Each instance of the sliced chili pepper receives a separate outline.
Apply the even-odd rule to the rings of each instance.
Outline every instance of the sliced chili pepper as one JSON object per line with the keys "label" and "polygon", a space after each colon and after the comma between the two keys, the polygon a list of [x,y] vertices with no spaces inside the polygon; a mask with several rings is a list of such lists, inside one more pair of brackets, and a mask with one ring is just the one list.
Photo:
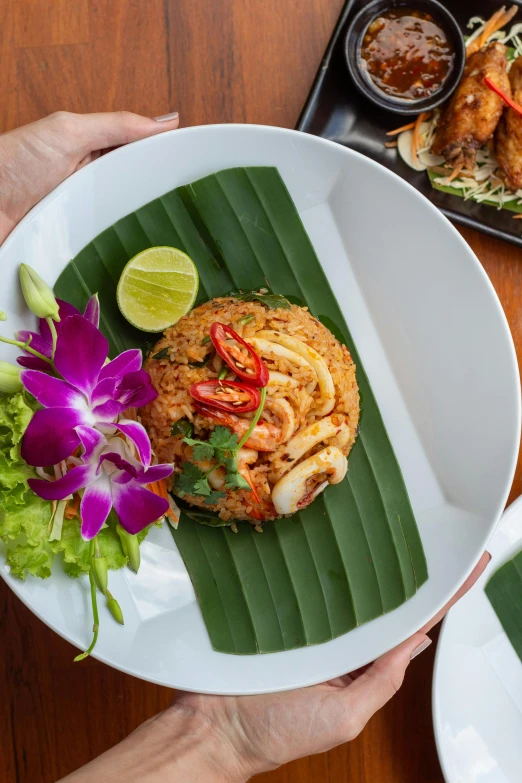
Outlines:
{"label": "sliced chili pepper", "polygon": [[[268,369],[263,361],[253,348],[244,340],[229,326],[215,321],[210,328],[210,337],[217,352],[224,360],[239,378],[256,387],[263,387],[267,385],[269,377]],[[238,345],[227,345],[227,339],[235,340]]]}
{"label": "sliced chili pepper", "polygon": [[190,388],[190,395],[198,402],[225,412],[242,413],[256,410],[260,403],[260,391],[256,388],[240,382],[214,379],[193,384]]}
{"label": "sliced chili pepper", "polygon": [[513,100],[509,94],[505,92],[502,88],[498,87],[488,76],[484,77],[484,82],[488,88],[489,88],[494,92],[501,97],[504,102],[517,113],[522,115],[522,106]]}

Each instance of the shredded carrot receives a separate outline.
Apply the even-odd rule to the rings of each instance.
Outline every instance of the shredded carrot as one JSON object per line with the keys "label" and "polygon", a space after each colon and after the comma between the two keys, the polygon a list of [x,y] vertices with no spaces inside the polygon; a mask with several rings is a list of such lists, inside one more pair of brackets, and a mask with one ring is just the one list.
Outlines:
{"label": "shredded carrot", "polygon": [[[260,499],[254,484],[251,474],[250,470],[246,464],[240,471],[241,475],[245,478],[251,488],[252,496],[257,504],[260,504]],[[258,516],[254,518],[259,518]]]}
{"label": "shredded carrot", "polygon": [[80,496],[78,493],[74,495],[72,502],[68,500],[66,507],[64,515],[66,519],[70,520],[76,517],[80,518],[79,517],[78,510],[80,502]]}
{"label": "shredded carrot", "polygon": [[507,12],[505,6],[503,6],[495,12],[489,20],[480,36],[471,43],[466,52],[467,57],[479,50],[486,44],[491,35],[492,35],[508,24],[518,11],[518,5],[513,5]]}
{"label": "shredded carrot", "polygon": [[418,163],[418,157],[417,153],[419,146],[419,131],[421,123],[430,115],[426,112],[422,112],[417,118],[414,124],[412,136],[412,157],[415,167]]}
{"label": "shredded carrot", "polygon": [[385,142],[384,146],[387,148],[396,148],[398,145],[398,141],[396,140],[392,141]]}
{"label": "shredded carrot", "polygon": [[147,485],[148,489],[158,496],[162,498],[167,501],[168,505],[168,509],[166,515],[170,517],[177,525],[179,519],[174,512],[170,505],[169,498],[165,482],[164,480],[161,480]]}
{"label": "shredded carrot", "polygon": [[514,17],[519,9],[519,5],[513,4],[508,11],[507,10],[497,27],[497,30],[492,31],[495,32],[501,29],[507,25]]}
{"label": "shredded carrot", "polygon": [[522,214],[517,214],[513,216],[513,219],[522,219]]}
{"label": "shredded carrot", "polygon": [[413,129],[415,125],[415,122],[412,122],[405,125],[390,131],[385,134],[388,136],[393,136],[401,133],[405,131]]}
{"label": "shredded carrot", "polygon": [[455,167],[449,177],[448,176],[444,182],[444,186],[449,184],[461,174],[463,168],[463,164],[461,162],[461,164]]}

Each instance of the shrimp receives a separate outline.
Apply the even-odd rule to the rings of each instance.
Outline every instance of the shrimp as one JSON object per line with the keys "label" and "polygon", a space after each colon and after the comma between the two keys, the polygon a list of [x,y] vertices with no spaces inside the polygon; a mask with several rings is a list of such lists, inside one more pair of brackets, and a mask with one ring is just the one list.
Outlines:
{"label": "shrimp", "polygon": [[238,451],[238,471],[247,482],[251,488],[252,496],[257,504],[261,502],[250,472],[249,465],[255,463],[259,456],[257,450],[243,447]]}
{"label": "shrimp", "polygon": [[337,447],[327,447],[302,462],[277,482],[272,491],[272,500],[277,513],[281,515],[292,514],[306,507],[330,484],[340,483],[345,477],[347,470],[347,459]]}
{"label": "shrimp", "polygon": [[[293,410],[290,404],[284,399],[273,400],[268,398],[265,404],[266,409],[271,410],[280,422],[279,426],[267,421],[258,421],[244,445],[252,449],[256,449],[260,451],[273,451],[282,443],[289,439],[293,433],[295,426],[295,419]],[[202,404],[197,404],[196,409],[201,415],[217,421],[237,434],[239,439],[246,433],[251,424],[251,419],[227,412],[218,410]]]}

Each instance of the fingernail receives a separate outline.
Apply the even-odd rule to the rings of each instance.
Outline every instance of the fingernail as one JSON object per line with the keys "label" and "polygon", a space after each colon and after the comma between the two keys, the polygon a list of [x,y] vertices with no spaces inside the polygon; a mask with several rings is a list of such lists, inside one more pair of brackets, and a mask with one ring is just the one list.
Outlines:
{"label": "fingernail", "polygon": [[173,112],[168,114],[152,118],[158,122],[162,122],[171,121],[179,118],[179,113],[177,112]]}
{"label": "fingernail", "polygon": [[488,558],[488,565],[490,561],[491,561],[492,557],[491,553],[488,551],[486,551],[486,554]]}
{"label": "fingernail", "polygon": [[420,654],[430,646],[432,642],[432,639],[428,637],[428,638],[423,641],[417,648],[415,648],[410,657],[410,660],[412,660]]}

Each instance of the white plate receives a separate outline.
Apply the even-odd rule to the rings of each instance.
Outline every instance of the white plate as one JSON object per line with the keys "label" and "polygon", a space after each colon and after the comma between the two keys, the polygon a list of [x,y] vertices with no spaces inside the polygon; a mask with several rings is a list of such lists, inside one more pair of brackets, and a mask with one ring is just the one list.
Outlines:
{"label": "white plate", "polygon": [[522,779],[522,664],[510,644],[484,592],[484,585],[497,568],[522,548],[522,498],[518,498],[506,511],[498,528],[488,546],[493,558],[485,573],[472,589],[450,612],[444,622],[437,650],[433,687],[433,718],[439,757],[447,783],[519,783]]}
{"label": "white plate", "polygon": [[[24,259],[52,283],[70,259],[98,233],[135,208],[175,187],[225,167],[240,165],[277,165],[292,195],[346,317],[375,392],[406,481],[427,554],[430,578],[417,595],[398,610],[327,644],[278,654],[239,657],[212,652],[189,579],[167,529],[156,532],[144,546],[144,563],[138,578],[127,571],[111,575],[111,589],[121,603],[127,623],[121,629],[104,612],[96,656],[113,666],[158,683],[202,692],[249,693],[288,689],[318,682],[364,665],[413,633],[447,601],[478,560],[505,504],[515,467],[520,429],[519,377],[513,344],[501,306],[484,271],[460,235],[431,203],[405,182],[376,163],[337,144],[289,130],[257,126],[225,125],[183,129],[121,148],[81,170],[40,203],[1,248],[2,287],[0,304],[10,317],[0,328],[5,335],[31,321],[18,290],[17,266]],[[37,615],[76,646],[85,647],[89,640],[89,603],[85,582],[75,583],[59,573],[46,582],[29,578],[22,584],[1,569],[10,586]],[[16,355],[2,347],[2,358]]]}

